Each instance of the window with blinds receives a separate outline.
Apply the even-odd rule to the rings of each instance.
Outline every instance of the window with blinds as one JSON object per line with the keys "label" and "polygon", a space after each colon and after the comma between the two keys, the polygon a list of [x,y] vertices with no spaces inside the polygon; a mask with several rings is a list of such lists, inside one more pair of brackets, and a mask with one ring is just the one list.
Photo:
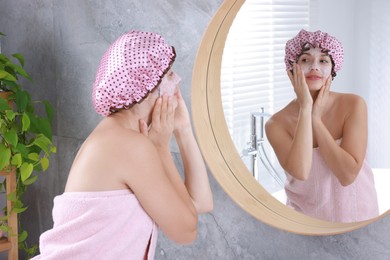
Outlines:
{"label": "window with blinds", "polygon": [[[295,36],[300,30],[309,28],[310,0],[246,0],[236,17],[230,29],[226,42],[223,54],[221,73],[221,85],[222,103],[228,128],[234,142],[244,161],[248,164],[245,158],[245,151],[250,140],[251,130],[251,113],[260,112],[263,107],[266,114],[273,114],[282,108],[296,96],[286,73],[284,59],[286,41]],[[266,121],[270,117],[264,117]]]}

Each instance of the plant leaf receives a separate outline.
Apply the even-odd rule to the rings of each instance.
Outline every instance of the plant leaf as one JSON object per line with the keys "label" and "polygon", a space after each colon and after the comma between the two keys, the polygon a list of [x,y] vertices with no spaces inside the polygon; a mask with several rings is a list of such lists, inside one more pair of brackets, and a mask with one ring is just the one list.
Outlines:
{"label": "plant leaf", "polygon": [[0,152],[1,156],[0,157],[0,170],[4,169],[8,164],[11,157],[11,150],[2,143],[0,143]]}
{"label": "plant leaf", "polygon": [[18,236],[18,243],[24,242],[26,240],[28,236],[28,234],[26,230],[23,230]]}
{"label": "plant leaf", "polygon": [[28,156],[29,159],[35,161],[35,162],[39,160],[39,154],[35,153],[29,153]]}
{"label": "plant leaf", "polygon": [[18,80],[15,77],[6,71],[4,70],[0,70],[0,79],[11,81],[15,82]]}
{"label": "plant leaf", "polygon": [[30,97],[29,93],[26,91],[17,91],[16,93],[15,102],[18,108],[19,112],[24,112],[26,109],[28,102],[29,104]]}
{"label": "plant leaf", "polygon": [[12,69],[14,72],[15,73],[16,73],[30,80],[31,80],[31,78],[27,72],[21,67],[15,64],[11,63],[7,63],[6,65],[7,67]]}
{"label": "plant leaf", "polygon": [[21,202],[20,200],[16,198],[16,201],[13,202],[13,207],[16,208],[22,208],[23,206],[22,200]]}
{"label": "plant leaf", "polygon": [[7,117],[9,121],[13,121],[16,115],[17,114],[13,111],[11,110],[7,110],[5,111],[6,117]]}
{"label": "plant leaf", "polygon": [[0,111],[12,110],[11,109],[11,108],[8,103],[9,102],[7,102],[2,98],[0,98]]}
{"label": "plant leaf", "polygon": [[49,149],[49,145],[52,145],[52,143],[45,135],[41,134],[39,134],[35,139],[29,146],[34,145],[35,145],[41,148],[46,154],[50,154]]}
{"label": "plant leaf", "polygon": [[27,185],[31,185],[32,184],[37,180],[38,176],[37,175],[30,177],[30,178],[23,182],[23,184],[27,186]]}
{"label": "plant leaf", "polygon": [[22,118],[22,132],[23,132],[27,131],[30,127],[30,119],[27,113],[23,113]]}
{"label": "plant leaf", "polygon": [[0,226],[1,231],[3,231],[5,233],[9,231],[11,229],[7,226],[3,225]]}
{"label": "plant leaf", "polygon": [[24,184],[24,181],[28,179],[31,175],[33,170],[33,165],[30,163],[24,162],[20,168],[20,172],[22,181]]}
{"label": "plant leaf", "polygon": [[9,131],[5,132],[3,136],[7,143],[11,144],[12,146],[16,147],[18,140],[17,131],[16,133],[15,129],[10,129]]}
{"label": "plant leaf", "polygon": [[42,170],[45,171],[48,169],[49,165],[49,161],[47,157],[43,157],[40,162],[42,167]]}
{"label": "plant leaf", "polygon": [[3,87],[6,86],[7,86],[11,87],[11,89],[16,88],[20,87],[19,86],[16,82],[17,81],[3,80],[2,79]]}
{"label": "plant leaf", "polygon": [[16,53],[11,56],[15,57],[17,60],[18,58],[18,60],[22,67],[24,67],[24,59],[23,55],[19,53]]}
{"label": "plant leaf", "polygon": [[50,123],[51,123],[54,117],[54,109],[52,105],[47,101],[46,100],[44,101],[43,102],[45,106],[45,110]]}
{"label": "plant leaf", "polygon": [[16,147],[17,148],[13,150],[20,153],[24,156],[22,157],[26,156],[27,156],[27,155],[29,151],[29,150],[24,144],[20,143],[18,143]]}
{"label": "plant leaf", "polygon": [[41,133],[42,134],[51,140],[52,138],[52,132],[51,125],[48,119],[46,118],[40,118],[35,115],[31,114],[33,113],[28,113],[29,116],[31,121],[30,130],[31,132],[39,134]]}
{"label": "plant leaf", "polygon": [[28,208],[29,207],[18,208],[14,207],[12,210],[17,213],[18,213],[18,214],[23,212],[27,210]]}
{"label": "plant leaf", "polygon": [[7,200],[12,202],[14,203],[18,201],[17,196],[16,198],[16,193],[14,192],[12,192],[6,196]]}
{"label": "plant leaf", "polygon": [[22,162],[22,157],[21,153],[19,153],[15,154],[13,157],[12,155],[11,164],[17,167],[18,169],[21,166]]}

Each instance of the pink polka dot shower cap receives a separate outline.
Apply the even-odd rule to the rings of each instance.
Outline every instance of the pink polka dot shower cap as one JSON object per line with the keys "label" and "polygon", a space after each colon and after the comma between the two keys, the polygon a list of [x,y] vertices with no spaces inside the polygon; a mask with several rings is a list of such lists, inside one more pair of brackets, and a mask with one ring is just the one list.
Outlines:
{"label": "pink polka dot shower cap", "polygon": [[310,32],[302,29],[295,37],[287,41],[285,48],[285,62],[287,71],[292,69],[292,63],[296,62],[303,51],[303,48],[308,44],[312,45],[312,46],[321,48],[330,55],[334,63],[334,73],[341,69],[342,66],[344,53],[342,45],[336,38],[324,32],[320,31]]}
{"label": "pink polka dot shower cap", "polygon": [[132,105],[141,101],[157,86],[174,61],[176,56],[174,48],[168,44],[160,35],[151,32],[131,31],[119,37],[109,48],[103,56],[97,71],[96,79],[93,85],[92,97],[96,112],[104,116],[107,116],[114,112],[124,108],[128,108]]}

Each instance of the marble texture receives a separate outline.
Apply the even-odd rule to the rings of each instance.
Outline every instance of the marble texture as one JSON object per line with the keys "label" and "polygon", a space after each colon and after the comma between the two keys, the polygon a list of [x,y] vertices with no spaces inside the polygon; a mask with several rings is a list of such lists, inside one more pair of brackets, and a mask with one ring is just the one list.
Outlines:
{"label": "marble texture", "polygon": [[[2,41],[2,52],[7,53],[21,52],[26,58],[26,68],[35,81],[26,83],[26,87],[32,91],[34,98],[50,100],[56,109],[54,132],[58,153],[53,157],[49,170],[41,174],[39,181],[28,189],[25,201],[29,206],[28,211],[22,215],[22,222],[29,232],[28,243],[37,243],[40,233],[52,227],[51,209],[53,197],[63,192],[68,172],[74,156],[82,142],[101,118],[93,110],[91,100],[91,87],[99,60],[109,44],[125,31],[132,29],[146,30],[159,32],[176,48],[178,55],[174,68],[183,79],[181,85],[183,95],[188,105],[190,100],[192,69],[198,46],[208,23],[223,0],[162,0],[158,1],[150,0],[135,1],[127,0],[106,1],[102,0],[0,0],[0,31],[8,35]],[[188,246],[181,246],[170,241],[160,232],[155,259],[327,259],[364,259],[381,260],[390,259],[390,216],[358,230],[340,235],[319,237],[298,235],[276,229],[258,221],[239,208],[218,185],[210,174],[215,203],[215,209],[211,213],[200,216],[198,241]],[[176,145],[172,144],[173,154],[178,167],[182,167]]]}

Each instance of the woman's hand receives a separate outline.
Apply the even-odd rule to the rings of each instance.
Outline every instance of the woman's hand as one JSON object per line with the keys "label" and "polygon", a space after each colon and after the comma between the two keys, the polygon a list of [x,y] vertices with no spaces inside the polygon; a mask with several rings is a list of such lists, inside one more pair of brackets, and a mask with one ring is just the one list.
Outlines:
{"label": "woman's hand", "polygon": [[189,113],[187,107],[181,94],[180,90],[179,88],[175,94],[175,95],[177,99],[177,105],[175,113],[175,115],[174,130],[175,134],[182,130],[186,130],[191,128],[191,125]]}
{"label": "woman's hand", "polygon": [[312,115],[313,119],[321,119],[324,113],[324,111],[329,94],[329,91],[332,80],[332,76],[330,75],[327,79],[325,83],[321,88],[316,99],[316,100],[313,105]]}
{"label": "woman's hand", "polygon": [[152,115],[152,121],[150,127],[148,127],[145,121],[141,119],[139,123],[140,132],[151,140],[154,145],[158,148],[164,148],[169,147],[169,143],[171,138],[174,127],[174,121],[175,115],[174,102],[173,98],[166,95],[162,97],[158,98],[155,104]]}
{"label": "woman's hand", "polygon": [[293,72],[289,71],[288,72],[288,76],[294,88],[294,90],[297,96],[297,100],[301,107],[301,108],[307,106],[311,107],[313,104],[313,100],[310,93],[305,77],[304,72],[303,72],[298,64],[294,63],[293,66]]}

